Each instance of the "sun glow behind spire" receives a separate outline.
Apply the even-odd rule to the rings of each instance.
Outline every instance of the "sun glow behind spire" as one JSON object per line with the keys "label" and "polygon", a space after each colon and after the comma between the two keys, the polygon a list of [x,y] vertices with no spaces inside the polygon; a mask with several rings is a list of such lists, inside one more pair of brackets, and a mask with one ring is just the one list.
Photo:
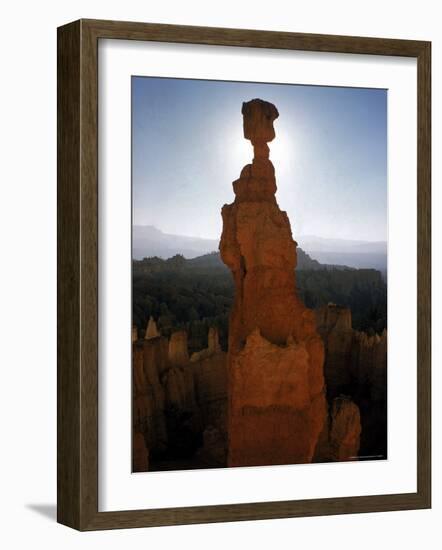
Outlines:
{"label": "sun glow behind spire", "polygon": [[133,80],[134,92],[133,167],[134,224],[153,225],[167,233],[216,239],[220,236],[221,222],[219,206],[232,201],[232,182],[238,179],[244,166],[251,163],[253,158],[253,145],[244,138],[241,110],[242,103],[257,97],[277,105],[280,116],[274,123],[276,138],[269,143],[270,158],[275,168],[278,204],[296,224],[296,232],[336,238],[368,240],[385,240],[387,199],[386,116],[387,96],[385,90],[376,90],[236,82],[207,81],[138,77]]}

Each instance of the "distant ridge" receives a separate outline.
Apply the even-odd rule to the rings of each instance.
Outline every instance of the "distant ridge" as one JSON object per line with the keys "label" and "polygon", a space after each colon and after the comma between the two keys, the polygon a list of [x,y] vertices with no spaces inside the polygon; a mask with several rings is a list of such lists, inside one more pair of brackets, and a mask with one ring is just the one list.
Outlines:
{"label": "distant ridge", "polygon": [[[298,243],[298,269],[320,269],[325,267],[347,266],[353,268],[371,268],[379,270],[385,274],[387,269],[387,243],[383,241],[373,242],[339,239],[330,239],[308,235],[296,239]],[[202,257],[218,250],[219,241],[215,239],[209,239],[168,234],[150,225],[143,226],[135,225],[133,229],[133,260],[139,260],[146,258],[158,257],[165,260],[180,254],[189,260]]]}
{"label": "distant ridge", "polygon": [[[189,259],[179,254],[166,259],[155,256],[146,257],[140,260],[134,259],[134,273],[146,273],[162,271],[172,271],[184,269],[209,270],[224,271],[228,274],[228,269],[222,261],[219,252],[212,252],[204,255]],[[340,265],[329,265],[321,264],[317,261],[313,259],[301,249],[297,247],[297,270],[302,271],[316,271],[329,269],[342,270],[353,270],[355,269]]]}
{"label": "distant ridge", "polygon": [[133,228],[133,241],[132,246],[133,254],[133,258],[139,260],[145,257],[152,257],[156,256],[163,259],[169,258],[179,254],[183,255],[185,258],[190,259],[218,250],[219,241],[214,239],[205,239],[197,237],[189,237],[164,233],[153,226],[138,226],[136,224]]}
{"label": "distant ridge", "polygon": [[331,239],[309,235],[305,235],[297,238],[299,245],[312,257],[324,264],[341,264],[356,268],[373,268],[379,270],[386,275],[387,269],[387,242],[383,241],[377,241],[373,242],[357,240]]}

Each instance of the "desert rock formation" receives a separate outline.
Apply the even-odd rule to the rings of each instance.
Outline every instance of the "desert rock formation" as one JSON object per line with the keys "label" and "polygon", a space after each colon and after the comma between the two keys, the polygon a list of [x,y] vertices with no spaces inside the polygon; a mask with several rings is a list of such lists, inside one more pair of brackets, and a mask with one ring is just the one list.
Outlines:
{"label": "desert rock formation", "polygon": [[323,339],[325,347],[325,356],[324,373],[327,390],[327,396],[330,403],[342,394],[351,396],[355,404],[359,407],[362,427],[360,454],[386,458],[387,450],[387,427],[386,423],[387,407],[387,333],[385,329],[382,334],[370,334],[352,329],[351,310],[331,303],[316,310],[316,317],[318,330]]}
{"label": "desert rock formation", "polygon": [[176,367],[182,367],[188,364],[189,360],[188,348],[187,341],[187,333],[183,330],[172,333],[169,342],[169,347],[168,356],[170,365]]}
{"label": "desert rock formation", "polygon": [[[158,457],[174,457],[185,456],[201,447],[201,451],[197,458],[205,464],[208,460],[210,466],[225,465],[226,417],[226,353],[221,350],[218,338],[218,331],[214,326],[209,329],[207,348],[195,354],[191,363],[189,357],[186,331],[173,332],[169,339],[161,336],[157,330],[155,321],[151,318],[148,324],[148,331],[151,326],[149,338],[134,340],[132,346],[133,368],[133,471],[146,471]],[[132,339],[137,334],[133,330]]]}
{"label": "desert rock formation", "polygon": [[243,104],[244,136],[252,142],[254,149],[254,161],[242,170],[240,178],[233,183],[235,202],[222,208],[223,230],[220,245],[221,258],[232,272],[235,284],[235,299],[229,323],[228,379],[228,466],[242,466],[311,462],[326,416],[323,369],[324,353],[323,342],[316,330],[314,313],[306,308],[297,295],[294,272],[296,265],[296,243],[293,239],[289,220],[286,213],[280,210],[275,198],[276,184],[274,169],[269,157],[267,142],[274,138],[273,121],[279,116],[276,107],[262,100],[256,99]]}
{"label": "desert rock formation", "polygon": [[217,327],[210,327],[208,334],[208,347],[200,351],[193,353],[190,358],[190,362],[196,362],[201,360],[212,356],[217,353],[221,352],[221,347],[219,343],[219,335]]}
{"label": "desert rock formation", "polygon": [[167,432],[165,414],[165,392],[160,380],[160,372],[166,368],[165,346],[168,339],[159,338],[148,340],[139,340],[133,344],[133,428],[135,433],[140,433],[144,435],[146,444],[151,451],[160,452],[167,447]]}
{"label": "desert rock formation", "polygon": [[356,460],[358,455],[360,443],[361,426],[359,408],[348,398],[343,396],[334,399],[332,406],[329,437],[331,454],[330,455],[332,460],[337,461]]}
{"label": "desert rock formation", "polygon": [[226,406],[227,400],[227,386],[226,353],[221,350],[218,338],[218,330],[215,328],[210,328],[208,338],[208,348],[196,353],[192,354],[191,361],[193,376],[194,375],[196,399],[199,405],[202,423],[204,426],[217,429],[219,433],[226,441],[227,435]]}
{"label": "desert rock formation", "polygon": [[333,400],[331,404],[328,416],[315,451],[314,462],[325,462],[357,460],[360,446],[361,423],[359,407],[347,396],[341,395]]}
{"label": "desert rock formation", "polygon": [[146,340],[159,337],[160,335],[155,322],[153,318],[151,317],[150,317],[146,330],[145,334],[145,338]]}

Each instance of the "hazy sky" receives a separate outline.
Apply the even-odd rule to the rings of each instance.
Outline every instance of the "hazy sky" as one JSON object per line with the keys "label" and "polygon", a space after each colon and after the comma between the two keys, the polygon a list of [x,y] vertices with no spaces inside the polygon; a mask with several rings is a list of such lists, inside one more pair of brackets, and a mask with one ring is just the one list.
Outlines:
{"label": "hazy sky", "polygon": [[303,235],[375,241],[387,239],[387,91],[383,90],[171,79],[161,78],[132,77],[133,185],[133,220],[135,225],[152,225],[167,233],[219,239],[222,227],[220,211],[223,204],[234,201],[232,182],[239,177],[242,167],[252,160],[252,145],[243,137],[241,107],[243,102],[258,97],[276,104],[280,117],[275,121],[276,139],[270,143],[270,157],[275,166],[278,190],[276,195],[279,206],[289,214],[294,238]]}

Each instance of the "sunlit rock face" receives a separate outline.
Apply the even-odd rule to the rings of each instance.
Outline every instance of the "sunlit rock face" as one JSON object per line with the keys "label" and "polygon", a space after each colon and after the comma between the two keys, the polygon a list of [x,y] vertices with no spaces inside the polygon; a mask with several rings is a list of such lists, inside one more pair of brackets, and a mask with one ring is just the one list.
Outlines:
{"label": "sunlit rock face", "polygon": [[156,338],[160,336],[160,334],[157,328],[157,326],[153,318],[154,317],[150,317],[146,330],[145,334],[145,338],[146,340]]}
{"label": "sunlit rock face", "polygon": [[256,99],[243,105],[244,134],[254,147],[254,161],[244,168],[239,179],[233,183],[235,202],[222,208],[223,228],[220,244],[221,257],[232,272],[235,284],[235,298],[229,325],[228,375],[228,466],[241,466],[311,462],[326,415],[323,369],[324,351],[322,340],[316,330],[315,315],[307,309],[297,295],[294,272],[296,265],[296,243],[293,239],[289,220],[286,213],[280,210],[275,198],[276,184],[273,165],[268,158],[267,142],[274,138],[273,121],[279,115],[276,107],[262,100]]}

